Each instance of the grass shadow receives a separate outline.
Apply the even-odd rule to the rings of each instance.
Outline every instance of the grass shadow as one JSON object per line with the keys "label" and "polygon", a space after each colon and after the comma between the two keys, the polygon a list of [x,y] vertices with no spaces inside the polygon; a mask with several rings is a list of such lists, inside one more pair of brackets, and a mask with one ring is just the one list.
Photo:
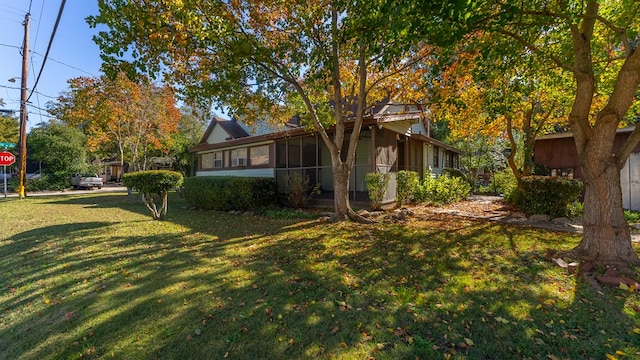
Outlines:
{"label": "grass shadow", "polygon": [[576,236],[457,218],[443,219],[418,218],[408,222],[364,225],[348,223],[329,224],[311,220],[277,220],[255,216],[183,209],[178,205],[165,222],[150,221],[142,204],[117,204],[121,201],[98,196],[87,199],[66,199],[32,204],[41,207],[65,205],[65,212],[79,212],[83,217],[69,215],[39,226],[16,229],[0,242],[0,302],[5,313],[0,318],[0,346],[8,353],[24,359],[90,358],[171,359],[193,358],[276,359],[306,358],[387,359],[443,358],[478,359],[531,358],[603,358],[617,350],[640,357],[635,328],[640,328],[637,295],[608,288],[603,297],[545,258],[547,247],[573,247]]}

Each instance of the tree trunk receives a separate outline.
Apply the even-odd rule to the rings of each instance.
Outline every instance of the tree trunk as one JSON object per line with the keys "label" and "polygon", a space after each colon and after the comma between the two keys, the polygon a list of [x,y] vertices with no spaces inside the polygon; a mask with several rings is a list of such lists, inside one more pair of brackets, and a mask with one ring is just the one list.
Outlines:
{"label": "tree trunk", "polygon": [[349,200],[349,180],[351,169],[344,163],[341,162],[333,167],[334,206],[335,220],[344,220],[348,219],[353,211],[351,208]]}
{"label": "tree trunk", "polygon": [[583,169],[585,177],[585,190],[583,224],[584,229],[582,242],[572,251],[586,261],[596,261],[598,265],[613,264],[623,265],[628,264],[639,264],[640,260],[631,243],[629,226],[626,221],[622,204],[622,194],[620,182],[620,170],[612,157],[601,159],[595,156],[590,157],[584,156]]}
{"label": "tree trunk", "polygon": [[373,220],[362,217],[354,212],[350,205],[349,196],[349,180],[351,169],[348,165],[340,161],[339,161],[337,166],[333,165],[334,197],[334,221],[350,220],[361,223],[373,223]]}

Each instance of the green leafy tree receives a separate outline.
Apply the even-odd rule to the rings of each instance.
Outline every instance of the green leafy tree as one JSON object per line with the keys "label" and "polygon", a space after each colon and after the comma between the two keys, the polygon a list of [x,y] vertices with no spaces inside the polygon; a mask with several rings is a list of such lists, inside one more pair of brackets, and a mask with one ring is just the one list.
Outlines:
{"label": "green leafy tree", "polygon": [[4,115],[0,115],[0,142],[7,142],[17,144],[19,137],[19,122],[18,118],[12,116]]}
{"label": "green leafy tree", "polygon": [[174,159],[174,169],[180,172],[185,176],[194,176],[196,167],[196,156],[189,150],[199,143],[206,129],[207,124],[213,115],[208,111],[204,111],[195,107],[192,108],[184,107],[180,109],[182,114],[177,127],[177,132],[173,134],[173,143],[169,155]]}
{"label": "green leafy tree", "polygon": [[94,167],[88,162],[89,154],[85,145],[86,137],[80,129],[55,122],[50,122],[34,128],[30,132],[27,137],[28,154],[30,159],[41,163],[43,176],[47,177],[48,187],[53,189],[58,188],[64,188],[69,186],[69,178],[73,173],[96,172]]}

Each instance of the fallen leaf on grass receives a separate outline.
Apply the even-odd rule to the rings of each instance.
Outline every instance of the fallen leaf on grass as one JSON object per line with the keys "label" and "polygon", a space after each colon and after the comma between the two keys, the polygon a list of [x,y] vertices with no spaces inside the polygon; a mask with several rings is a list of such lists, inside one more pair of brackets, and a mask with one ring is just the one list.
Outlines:
{"label": "fallen leaf on grass", "polygon": [[627,291],[629,290],[629,286],[626,284],[622,282],[619,283],[619,288],[623,290]]}

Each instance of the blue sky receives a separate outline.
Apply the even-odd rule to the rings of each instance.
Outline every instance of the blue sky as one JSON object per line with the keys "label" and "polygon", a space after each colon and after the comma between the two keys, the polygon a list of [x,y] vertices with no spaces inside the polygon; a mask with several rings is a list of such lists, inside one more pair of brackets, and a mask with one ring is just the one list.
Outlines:
{"label": "blue sky", "polygon": [[[48,58],[34,94],[31,97],[28,109],[29,117],[28,128],[49,119],[46,112],[38,109],[44,109],[47,102],[52,101],[62,92],[68,90],[67,80],[79,76],[99,76],[101,63],[99,47],[92,41],[92,36],[97,33],[97,29],[90,29],[84,18],[98,13],[97,1],[89,0],[67,0]],[[31,92],[43,61],[60,6],[62,0],[0,0],[0,96],[6,104],[0,108],[18,110],[20,102],[20,79],[13,83],[7,80],[21,75],[22,56],[20,50],[24,36],[24,20],[31,2],[30,37],[30,50],[28,80],[27,87]]]}

